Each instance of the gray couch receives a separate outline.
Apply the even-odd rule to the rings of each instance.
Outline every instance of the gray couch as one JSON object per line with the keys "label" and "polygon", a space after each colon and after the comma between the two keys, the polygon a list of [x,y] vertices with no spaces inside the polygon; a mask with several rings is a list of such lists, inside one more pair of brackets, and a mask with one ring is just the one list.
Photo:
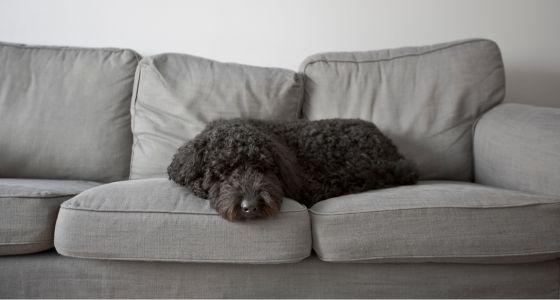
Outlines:
{"label": "gray couch", "polygon": [[[505,94],[504,69],[499,48],[490,40],[474,39],[429,46],[377,51],[317,54],[305,59],[299,72],[226,63],[180,54],[163,54],[142,58],[132,50],[32,46],[0,43],[0,256],[0,298],[175,298],[179,297],[416,298],[560,298],[560,109],[501,103]],[[208,121],[218,118],[247,117],[266,119],[360,118],[377,124],[421,170],[421,182],[417,185],[378,190],[334,198],[319,203],[308,210],[297,202],[285,198],[281,213],[272,219],[233,223],[224,220],[204,201],[166,179],[165,169],[177,147],[200,131]]]}

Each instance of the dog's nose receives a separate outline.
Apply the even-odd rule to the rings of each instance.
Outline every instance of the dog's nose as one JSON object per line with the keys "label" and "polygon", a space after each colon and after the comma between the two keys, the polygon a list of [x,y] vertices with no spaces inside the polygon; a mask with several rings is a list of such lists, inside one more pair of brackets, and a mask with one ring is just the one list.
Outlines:
{"label": "dog's nose", "polygon": [[241,208],[243,212],[243,213],[250,214],[251,214],[255,213],[257,209],[257,205],[256,201],[250,201],[246,199],[243,199],[241,203]]}

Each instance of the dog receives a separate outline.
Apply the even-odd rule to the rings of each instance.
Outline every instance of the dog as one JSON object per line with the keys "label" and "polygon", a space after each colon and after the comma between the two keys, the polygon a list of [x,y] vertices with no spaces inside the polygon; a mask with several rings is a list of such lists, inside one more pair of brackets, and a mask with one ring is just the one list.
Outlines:
{"label": "dog", "polygon": [[225,220],[236,221],[273,216],[280,211],[283,197],[291,198],[308,207],[322,200],[348,194],[363,192],[369,190],[417,183],[419,173],[414,163],[404,158],[393,143],[373,123],[355,119],[329,119],[314,121],[299,120],[293,121],[269,121],[239,118],[226,120],[222,119],[210,122],[199,134],[178,149],[167,170],[170,179],[180,185],[189,187],[196,196],[209,200],[211,205]]}

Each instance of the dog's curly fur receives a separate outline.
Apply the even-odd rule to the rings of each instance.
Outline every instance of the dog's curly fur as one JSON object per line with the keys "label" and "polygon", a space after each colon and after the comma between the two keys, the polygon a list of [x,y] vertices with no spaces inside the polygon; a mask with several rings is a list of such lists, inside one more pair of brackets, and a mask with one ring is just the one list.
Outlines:
{"label": "dog's curly fur", "polygon": [[[354,119],[334,119],[314,121],[301,120],[284,122],[248,119],[214,120],[196,137],[178,149],[168,169],[169,178],[180,185],[189,186],[194,194],[202,198],[209,199],[212,206],[227,220],[240,220],[273,215],[279,211],[283,197],[291,198],[309,207],[318,201],[342,195],[398,185],[414,184],[418,178],[418,172],[414,164],[404,158],[388,137],[384,136],[373,123]],[[242,212],[240,206],[242,199],[251,199],[258,202],[258,211],[249,215]]]}

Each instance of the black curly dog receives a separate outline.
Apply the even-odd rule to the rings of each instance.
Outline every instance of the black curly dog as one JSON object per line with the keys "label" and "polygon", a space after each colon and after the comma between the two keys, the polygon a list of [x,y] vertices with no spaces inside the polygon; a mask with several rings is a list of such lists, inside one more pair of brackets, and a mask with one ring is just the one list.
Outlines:
{"label": "black curly dog", "polygon": [[196,137],[178,149],[168,169],[169,178],[179,184],[190,187],[196,196],[210,200],[210,204],[226,219],[232,221],[275,215],[280,209],[283,197],[291,198],[309,207],[321,200],[347,194],[400,185],[414,184],[418,178],[418,172],[414,164],[404,158],[388,137],[384,136],[373,123],[354,119],[334,119],[314,121],[301,120],[284,122],[248,119],[214,120]]}

